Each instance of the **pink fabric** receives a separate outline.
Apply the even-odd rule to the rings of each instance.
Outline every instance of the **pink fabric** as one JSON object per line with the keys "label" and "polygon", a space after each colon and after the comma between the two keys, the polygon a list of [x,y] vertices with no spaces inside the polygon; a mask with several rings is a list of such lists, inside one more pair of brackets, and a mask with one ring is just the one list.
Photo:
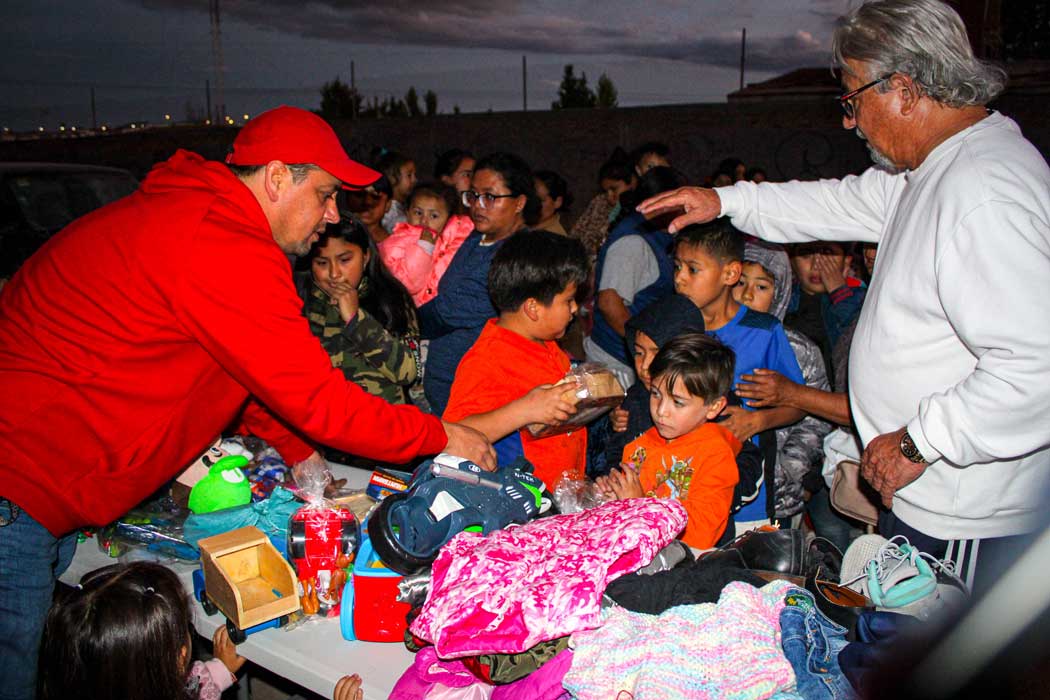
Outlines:
{"label": "pink fabric", "polygon": [[540,518],[522,526],[496,531],[485,537],[472,533],[460,533],[443,547],[433,565],[430,592],[421,612],[412,625],[412,633],[434,644],[438,655],[444,659],[491,653],[517,654],[542,642],[601,625],[600,600],[609,582],[648,564],[685,526],[688,515],[678,500],[642,498],[614,501],[581,513]]}
{"label": "pink fabric", "polygon": [[188,675],[187,686],[192,696],[200,700],[220,700],[222,692],[231,687],[236,679],[221,660],[216,658],[206,662],[196,661],[192,664]]}
{"label": "pink fabric", "polygon": [[417,307],[432,299],[437,293],[438,285],[456,252],[475,227],[468,216],[452,215],[435,243],[432,256],[418,244],[423,228],[403,222],[396,225],[389,237],[378,244],[380,256],[387,268],[406,288]]}
{"label": "pink fabric", "polygon": [[[457,697],[446,694],[451,690],[463,690],[467,692],[483,691],[483,698],[491,696],[492,686],[483,683],[475,676],[459,661],[441,661],[433,647],[424,647],[417,653],[413,663],[405,672],[392,689],[389,700],[417,700],[421,698],[436,700],[440,697]],[[464,698],[473,696],[463,695]]]}

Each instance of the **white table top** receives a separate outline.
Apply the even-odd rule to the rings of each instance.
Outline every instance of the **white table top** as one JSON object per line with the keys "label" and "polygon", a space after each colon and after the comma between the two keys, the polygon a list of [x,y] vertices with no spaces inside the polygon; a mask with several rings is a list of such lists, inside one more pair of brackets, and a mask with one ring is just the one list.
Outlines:
{"label": "white table top", "polygon": [[[399,643],[372,643],[357,641],[346,641],[342,637],[338,618],[313,620],[293,630],[271,628],[248,636],[246,641],[238,646],[238,652],[250,661],[325,697],[332,697],[336,682],[344,675],[356,673],[361,676],[365,699],[377,700],[388,697],[396,682],[413,661],[414,655]],[[80,545],[71,564],[60,580],[74,586],[84,573],[112,564],[116,561],[99,551],[93,539]],[[198,633],[209,639],[225,619],[220,613],[210,617],[205,615],[199,603],[194,600],[195,626]],[[348,488],[364,488],[371,472],[332,464],[332,471],[336,478],[348,478]],[[192,592],[192,573],[196,566],[188,563],[171,564],[188,591]]]}

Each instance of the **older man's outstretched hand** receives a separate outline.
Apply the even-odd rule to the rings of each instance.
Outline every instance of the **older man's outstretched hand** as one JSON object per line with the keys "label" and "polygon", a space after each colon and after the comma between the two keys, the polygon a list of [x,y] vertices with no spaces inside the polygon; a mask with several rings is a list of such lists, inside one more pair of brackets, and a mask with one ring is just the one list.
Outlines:
{"label": "older man's outstretched hand", "polygon": [[721,201],[714,189],[698,187],[684,187],[659,194],[642,202],[637,208],[648,220],[662,214],[680,211],[685,212],[673,219],[668,228],[668,232],[674,234],[689,225],[703,223],[713,220],[721,214]]}
{"label": "older man's outstretched hand", "polygon": [[444,452],[473,461],[483,469],[487,471],[495,471],[497,466],[495,451],[488,439],[479,431],[461,424],[442,421],[448,440]]}

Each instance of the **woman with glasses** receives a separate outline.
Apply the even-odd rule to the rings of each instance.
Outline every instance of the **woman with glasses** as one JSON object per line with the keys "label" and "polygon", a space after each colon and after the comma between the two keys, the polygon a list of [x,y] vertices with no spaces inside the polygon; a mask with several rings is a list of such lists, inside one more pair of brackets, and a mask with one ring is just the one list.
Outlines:
{"label": "woman with glasses", "polygon": [[426,397],[435,413],[440,415],[447,404],[452,381],[459,361],[476,340],[485,322],[497,314],[488,296],[487,277],[492,258],[503,241],[536,219],[541,206],[535,192],[532,170],[521,158],[507,153],[496,153],[480,159],[476,164],[469,189],[461,193],[462,204],[468,208],[475,229],[456,254],[440,283],[437,296],[418,309],[423,337],[431,339],[424,382]]}

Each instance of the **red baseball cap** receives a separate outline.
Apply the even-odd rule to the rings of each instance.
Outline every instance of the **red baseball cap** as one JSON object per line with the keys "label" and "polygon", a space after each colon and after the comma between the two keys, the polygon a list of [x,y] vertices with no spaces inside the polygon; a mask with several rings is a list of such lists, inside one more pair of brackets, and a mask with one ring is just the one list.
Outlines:
{"label": "red baseball cap", "polygon": [[224,160],[227,164],[244,166],[263,165],[276,159],[288,164],[314,164],[340,180],[346,189],[364,188],[379,179],[380,173],[350,159],[332,128],[324,119],[309,111],[289,106],[281,106],[265,112],[248,121],[235,138],[231,151]]}

